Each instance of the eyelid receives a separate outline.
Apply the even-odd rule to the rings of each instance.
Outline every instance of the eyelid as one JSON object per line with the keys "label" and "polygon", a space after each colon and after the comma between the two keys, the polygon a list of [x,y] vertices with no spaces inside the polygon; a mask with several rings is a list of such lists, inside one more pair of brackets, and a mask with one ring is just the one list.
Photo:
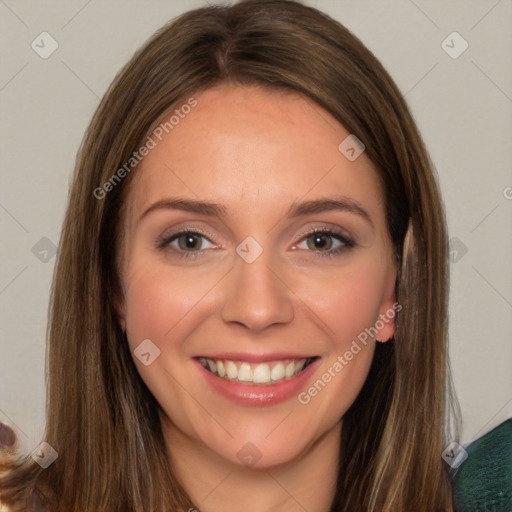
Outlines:
{"label": "eyelid", "polygon": [[[190,257],[194,257],[213,248],[219,248],[213,239],[216,238],[205,229],[187,226],[179,226],[181,227],[166,231],[158,237],[155,243],[156,248],[163,249],[171,245],[171,242],[183,235],[188,233],[200,235],[207,239],[215,247],[193,251],[181,251],[178,249],[172,249],[177,253],[183,256]],[[344,248],[351,248],[356,245],[352,236],[343,232],[339,226],[327,225],[322,226],[316,226],[305,231],[299,235],[297,240],[292,246],[295,250],[297,245],[313,234],[318,233],[326,234],[330,236],[339,238],[343,245],[341,248],[325,251],[309,251],[314,252],[322,253],[326,255],[334,255]]]}
{"label": "eyelid", "polygon": [[[163,248],[168,245],[171,239],[175,237],[183,235],[187,233],[197,234],[202,236],[210,242],[215,245],[216,245],[213,240],[214,236],[207,231],[201,228],[192,227],[186,226],[181,226],[181,227],[171,230],[166,231],[162,234],[157,237],[155,244],[157,248]],[[193,251],[196,252],[202,252],[200,251]]]}
{"label": "eyelid", "polygon": [[321,227],[316,226],[306,231],[299,235],[298,241],[302,241],[305,238],[313,234],[318,233],[331,233],[338,236],[342,238],[352,245],[355,245],[355,241],[353,237],[340,228],[336,226],[330,226],[326,225]]}

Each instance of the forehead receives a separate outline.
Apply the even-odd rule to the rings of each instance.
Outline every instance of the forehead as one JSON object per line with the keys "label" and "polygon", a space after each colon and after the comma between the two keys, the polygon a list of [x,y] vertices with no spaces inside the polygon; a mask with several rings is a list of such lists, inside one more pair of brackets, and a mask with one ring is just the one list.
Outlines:
{"label": "forehead", "polygon": [[351,134],[328,113],[307,97],[294,93],[261,87],[220,85],[193,96],[197,103],[193,108],[181,110],[179,103],[161,119],[166,122],[177,109],[181,115],[174,117],[172,128],[168,125],[160,140],[154,137],[156,145],[143,159],[136,172],[128,199],[135,214],[140,213],[148,204],[173,196],[183,196],[225,204],[229,210],[261,208],[277,203],[289,204],[303,197],[309,199],[334,193],[349,195],[357,201],[366,200],[377,215],[382,206],[382,194],[377,173],[364,153],[354,161],[349,161],[338,149],[339,144]]}

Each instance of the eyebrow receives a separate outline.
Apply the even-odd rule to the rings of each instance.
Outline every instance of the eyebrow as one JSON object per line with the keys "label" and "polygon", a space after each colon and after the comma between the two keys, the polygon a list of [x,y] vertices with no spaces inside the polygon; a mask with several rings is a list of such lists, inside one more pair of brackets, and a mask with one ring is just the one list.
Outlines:
{"label": "eyebrow", "polygon": [[144,212],[140,217],[139,222],[151,212],[163,209],[178,210],[210,216],[216,216],[220,217],[227,214],[227,208],[224,206],[216,203],[180,198],[171,198],[159,201],[153,204],[147,209]]}
{"label": "eyebrow", "polygon": [[344,197],[337,198],[324,198],[300,203],[294,202],[290,207],[287,213],[288,217],[295,217],[331,211],[342,211],[357,214],[373,226],[373,223],[370,215],[357,201]]}
{"label": "eyebrow", "polygon": [[[334,198],[324,198],[303,202],[294,202],[289,208],[285,216],[293,218],[303,216],[331,211],[342,211],[357,214],[373,226],[372,218],[368,213],[357,201],[344,197],[338,197]],[[210,216],[222,217],[228,214],[227,208],[221,204],[190,199],[180,198],[170,198],[153,203],[139,218],[139,222],[151,212],[158,210],[178,210]]]}

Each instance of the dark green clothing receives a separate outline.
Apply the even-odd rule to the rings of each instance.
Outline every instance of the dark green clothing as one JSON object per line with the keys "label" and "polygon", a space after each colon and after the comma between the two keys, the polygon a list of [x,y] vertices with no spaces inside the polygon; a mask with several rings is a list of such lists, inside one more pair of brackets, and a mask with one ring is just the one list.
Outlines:
{"label": "dark green clothing", "polygon": [[460,512],[512,512],[512,419],[509,419],[485,435],[470,444],[466,449],[468,457],[455,471],[453,478],[455,511]]}

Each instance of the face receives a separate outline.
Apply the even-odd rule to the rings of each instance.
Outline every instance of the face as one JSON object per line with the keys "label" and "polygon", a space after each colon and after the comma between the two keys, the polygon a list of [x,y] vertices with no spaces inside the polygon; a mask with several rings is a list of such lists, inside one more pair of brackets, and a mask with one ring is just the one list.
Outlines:
{"label": "face", "polygon": [[395,268],[393,251],[386,224],[383,193],[378,176],[364,152],[352,162],[337,147],[350,134],[330,115],[304,96],[254,87],[221,85],[194,96],[198,103],[145,155],[130,186],[119,263],[123,292],[117,310],[139,373],[162,408],[162,419],[171,435],[188,439],[209,453],[240,465],[252,460],[257,467],[269,467],[292,461],[314,446],[318,440],[339,426],[341,418],[355,399],[367,376],[377,339],[384,342],[393,335]]}

